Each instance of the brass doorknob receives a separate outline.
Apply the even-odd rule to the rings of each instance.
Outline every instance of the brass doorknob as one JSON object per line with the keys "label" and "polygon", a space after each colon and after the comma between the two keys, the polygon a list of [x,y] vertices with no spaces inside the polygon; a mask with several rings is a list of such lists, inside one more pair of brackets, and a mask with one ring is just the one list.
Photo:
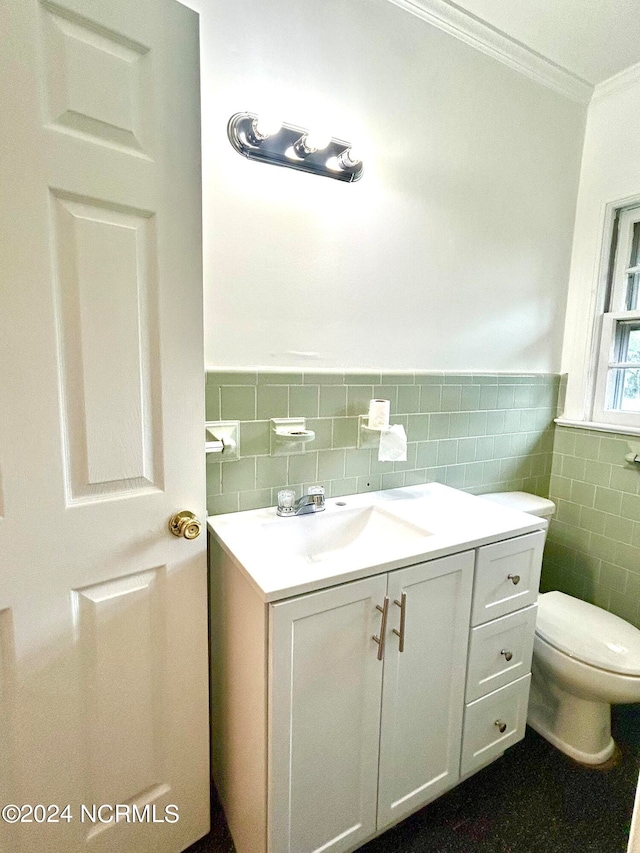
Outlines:
{"label": "brass doorknob", "polygon": [[171,533],[177,537],[183,537],[189,540],[195,539],[199,536],[201,529],[201,523],[193,513],[188,511],[183,511],[173,515],[169,521],[169,529]]}

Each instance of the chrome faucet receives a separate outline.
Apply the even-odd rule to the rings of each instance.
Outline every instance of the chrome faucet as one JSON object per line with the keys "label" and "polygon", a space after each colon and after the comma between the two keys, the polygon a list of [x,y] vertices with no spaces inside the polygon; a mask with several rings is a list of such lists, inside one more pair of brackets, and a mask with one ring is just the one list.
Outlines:
{"label": "chrome faucet", "polygon": [[284,517],[293,516],[323,511],[325,508],[325,496],[324,487],[320,486],[311,486],[306,494],[294,502],[295,494],[292,490],[286,489],[278,492],[278,498],[277,515]]}

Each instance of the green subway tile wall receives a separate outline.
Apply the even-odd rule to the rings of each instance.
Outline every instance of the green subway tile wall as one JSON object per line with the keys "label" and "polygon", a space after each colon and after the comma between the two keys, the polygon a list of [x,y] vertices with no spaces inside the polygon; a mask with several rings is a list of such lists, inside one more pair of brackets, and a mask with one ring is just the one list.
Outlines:
{"label": "green subway tile wall", "polygon": [[557,504],[557,514],[550,524],[541,586],[542,590],[558,589],[602,607],[640,627],[640,466],[625,462],[625,457],[630,451],[630,443],[638,445],[638,438],[617,434],[563,427],[556,428],[549,496]]}
{"label": "green subway tile wall", "polygon": [[[546,496],[548,492],[560,379],[556,374],[410,373],[275,372],[219,370],[206,373],[206,420],[240,420],[240,461],[223,461],[213,454],[207,457],[207,499],[209,515],[274,505],[278,490],[289,485],[300,494],[309,484],[322,483],[329,497],[436,481],[473,492],[520,489]],[[376,449],[357,449],[358,415],[367,413],[370,399],[380,397],[391,400],[391,422],[404,424],[408,438],[407,462],[379,463]],[[270,456],[270,417],[307,417],[307,425],[317,436],[300,455]]]}

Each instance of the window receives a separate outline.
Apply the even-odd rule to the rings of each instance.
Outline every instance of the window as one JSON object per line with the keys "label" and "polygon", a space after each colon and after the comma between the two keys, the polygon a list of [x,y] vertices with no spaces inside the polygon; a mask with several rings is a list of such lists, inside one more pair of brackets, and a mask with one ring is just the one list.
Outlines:
{"label": "window", "polygon": [[597,369],[593,413],[593,420],[605,424],[640,427],[640,205],[618,211],[612,257],[611,272],[602,320],[600,345]]}

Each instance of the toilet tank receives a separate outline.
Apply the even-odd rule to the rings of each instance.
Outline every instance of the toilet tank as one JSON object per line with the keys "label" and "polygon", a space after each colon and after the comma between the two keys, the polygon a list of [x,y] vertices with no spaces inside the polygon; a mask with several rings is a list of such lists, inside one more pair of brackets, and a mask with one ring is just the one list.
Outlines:
{"label": "toilet tank", "polygon": [[489,500],[515,510],[528,513],[541,518],[550,519],[553,515],[556,509],[555,505],[551,500],[528,493],[519,491],[513,491],[511,492],[497,492],[480,495],[484,499]]}

